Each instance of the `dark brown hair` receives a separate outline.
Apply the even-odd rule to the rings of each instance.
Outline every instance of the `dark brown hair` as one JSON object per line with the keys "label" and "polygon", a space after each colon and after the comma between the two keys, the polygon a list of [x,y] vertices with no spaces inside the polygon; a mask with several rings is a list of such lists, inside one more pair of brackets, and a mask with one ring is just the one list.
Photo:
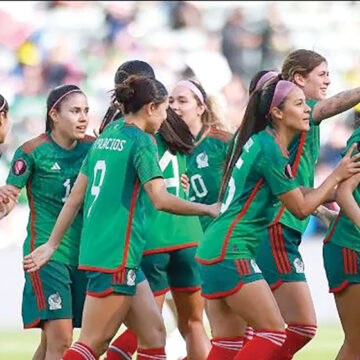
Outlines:
{"label": "dark brown hair", "polygon": [[9,110],[9,108],[7,100],[1,95],[0,96],[0,106],[1,112],[7,113]]}
{"label": "dark brown hair", "polygon": [[171,153],[174,154],[178,152],[186,155],[190,154],[194,147],[194,138],[189,129],[187,125],[180,116],[178,116],[170,106],[167,110],[167,118],[162,124],[159,130],[159,133],[167,145]]}
{"label": "dark brown hair", "polygon": [[117,85],[113,93],[113,99],[123,107],[124,114],[135,113],[141,109],[146,104],[150,103],[159,104],[163,102],[168,95],[168,93],[164,85],[157,80],[148,77],[133,75],[126,79],[123,83]]}
{"label": "dark brown hair", "polygon": [[46,127],[46,131],[51,131],[53,128],[53,121],[49,113],[53,109],[60,111],[61,104],[71,95],[75,92],[84,94],[78,86],[74,85],[62,85],[53,89],[49,94],[47,100],[47,108]]}
{"label": "dark brown hair", "polygon": [[[146,76],[151,78],[155,78],[155,74],[153,68],[146,62],[139,60],[132,60],[126,62],[119,66],[115,74],[114,80],[115,86],[120,84],[127,79],[130,75],[139,75]],[[121,109],[112,100],[100,125],[99,133],[103,132],[107,125],[123,116]]]}
{"label": "dark brown hair", "polygon": [[294,75],[297,73],[305,77],[316,67],[322,63],[327,61],[323,56],[311,50],[299,49],[292,52],[288,55],[284,61],[282,68],[282,76],[284,80],[293,81],[294,79]]}
{"label": "dark brown hair", "polygon": [[[267,125],[271,125],[272,118],[268,116],[269,110],[275,90],[277,82],[280,80],[280,76],[276,76],[265,88],[256,90],[251,94],[241,124],[235,133],[229,147],[224,166],[224,170],[220,187],[219,196],[219,201],[222,201],[234,166],[238,159],[242,153],[243,147],[251,136],[265,129]],[[281,110],[283,102],[278,106]]]}

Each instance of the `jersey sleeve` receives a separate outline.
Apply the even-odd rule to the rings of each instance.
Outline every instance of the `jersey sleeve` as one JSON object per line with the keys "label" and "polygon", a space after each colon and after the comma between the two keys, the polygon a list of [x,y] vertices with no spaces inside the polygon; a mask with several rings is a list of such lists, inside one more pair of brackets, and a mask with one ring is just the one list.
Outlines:
{"label": "jersey sleeve", "polygon": [[144,184],[150,180],[159,177],[163,177],[163,175],[159,165],[158,152],[157,146],[155,142],[149,135],[145,135],[138,139],[134,145],[133,156],[133,163],[141,183]]}
{"label": "jersey sleeve", "polygon": [[16,150],[13,159],[11,163],[11,167],[7,178],[6,183],[21,188],[25,186],[34,168],[34,159],[32,154],[28,154],[22,151],[21,147]]}
{"label": "jersey sleeve", "polygon": [[268,153],[267,155],[263,155],[260,161],[260,170],[265,180],[269,185],[271,190],[274,195],[279,195],[287,192],[299,187],[299,185],[292,173],[290,161],[284,157],[280,154],[272,153],[270,157]]}

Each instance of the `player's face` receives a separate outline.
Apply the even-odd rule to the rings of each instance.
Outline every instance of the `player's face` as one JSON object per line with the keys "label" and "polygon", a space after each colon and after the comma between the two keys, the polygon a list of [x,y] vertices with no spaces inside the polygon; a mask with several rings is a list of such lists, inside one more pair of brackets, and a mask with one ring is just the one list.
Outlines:
{"label": "player's face", "polygon": [[310,131],[309,115],[310,117],[310,107],[306,103],[306,99],[303,91],[299,87],[295,87],[288,95],[284,101],[282,112],[282,120],[283,124],[289,129],[297,132],[302,131]]}
{"label": "player's face", "polygon": [[330,84],[330,80],[329,75],[328,66],[326,62],[322,62],[322,63],[313,69],[304,79],[304,85],[303,90],[307,99],[316,100],[321,100],[327,97],[327,89]]}
{"label": "player's face", "polygon": [[84,139],[89,120],[88,114],[89,110],[87,99],[85,95],[81,93],[75,93],[70,95],[61,103],[59,111],[53,118],[55,130],[60,132],[64,136],[69,139],[74,140],[79,140]]}
{"label": "player's face", "polygon": [[9,130],[10,126],[8,112],[1,112],[0,115],[0,144],[4,142]]}
{"label": "player's face", "polygon": [[204,106],[199,106],[196,100],[192,91],[188,88],[180,85],[175,87],[170,96],[169,101],[170,106],[176,114],[180,116],[187,125],[189,125],[195,121],[201,121],[201,116],[204,111]]}
{"label": "player's face", "polygon": [[164,120],[167,118],[167,109],[169,105],[169,100],[167,96],[166,99],[162,102],[158,104],[151,104],[151,114],[148,119],[146,123],[146,126],[145,131],[149,133],[156,133],[159,129]]}

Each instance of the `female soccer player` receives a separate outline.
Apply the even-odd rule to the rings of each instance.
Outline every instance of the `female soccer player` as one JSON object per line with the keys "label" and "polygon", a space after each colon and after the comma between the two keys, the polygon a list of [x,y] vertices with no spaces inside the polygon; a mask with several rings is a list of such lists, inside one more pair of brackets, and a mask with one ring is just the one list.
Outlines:
{"label": "female soccer player", "polygon": [[6,137],[9,130],[9,119],[8,115],[9,109],[8,103],[5,98],[1,95],[0,96],[0,145],[4,142]]}
{"label": "female soccer player", "polygon": [[[213,105],[202,86],[197,82],[190,80],[184,80],[177,83],[174,88],[169,99],[170,106],[184,121],[188,126],[192,134],[196,140],[195,149],[189,157],[187,167],[189,168],[187,173],[190,181],[190,200],[207,204],[211,204],[217,201],[223,168],[231,135],[225,131],[220,118],[213,109]],[[200,218],[204,231],[212,219],[208,217],[201,217]]]}
{"label": "female soccer player", "polygon": [[[286,342],[277,356],[279,360],[292,359],[293,355],[314,337],[316,330],[316,316],[309,288],[305,278],[303,261],[298,249],[302,235],[308,223],[308,218],[301,220],[296,218],[290,211],[286,210],[284,204],[278,203],[277,205],[268,209],[270,225],[264,233],[256,260],[273,292],[283,317],[288,326],[286,331],[287,335]],[[293,174],[301,186],[312,187],[314,183],[315,164],[318,158],[320,144],[319,139],[319,125],[321,121],[348,109],[360,101],[360,88],[346,91],[326,99],[326,90],[330,83],[327,61],[324,57],[317,53],[309,50],[300,49],[293,52],[285,59],[280,77],[295,83],[304,91],[308,104],[311,108],[310,119],[310,131],[299,134],[289,145],[290,159]],[[317,212],[327,210],[322,207]]]}
{"label": "female soccer player", "polygon": [[280,199],[298,218],[304,218],[312,212],[332,194],[334,188],[339,182],[360,170],[356,161],[360,155],[350,159],[350,152],[328,178],[316,189],[302,189],[292,174],[288,156],[286,149],[298,132],[310,130],[309,119],[310,109],[307,105],[302,90],[291,82],[282,80],[254,93],[251,97],[242,123],[229,150],[220,192],[220,200],[223,199],[220,214],[209,226],[206,231],[204,241],[199,244],[197,255],[198,260],[201,264],[202,288],[203,295],[208,299],[208,312],[217,314],[216,318],[209,317],[212,330],[225,340],[238,335],[240,330],[233,327],[234,318],[241,317],[256,330],[256,334],[235,357],[223,348],[214,343],[208,359],[259,359],[266,360],[272,358],[285,341],[285,325],[273,296],[254,259],[263,229],[267,224],[266,210]]}
{"label": "female soccer player", "polygon": [[[82,163],[94,139],[85,135],[88,123],[88,113],[89,109],[87,99],[81,89],[74,85],[63,85],[51,91],[47,100],[47,109],[46,132],[20,146],[15,153],[5,187],[1,188],[0,192],[12,191],[17,195],[26,184],[30,210],[30,214],[23,251],[25,256],[47,241],[60,211],[68,196],[78,174]],[[62,243],[53,255],[51,260],[41,271],[31,274],[25,273],[25,283],[23,295],[22,315],[25,328],[42,327],[42,343],[35,355],[34,359],[59,359],[72,342],[73,326],[80,327],[87,280],[84,272],[77,270],[78,260],[78,246],[82,224],[82,212],[81,210],[65,235]]]}
{"label": "female soccer player", "polygon": [[[76,359],[89,360],[98,358],[106,349],[108,344],[129,312],[132,297],[135,293],[138,280],[138,270],[144,246],[142,234],[142,224],[144,220],[143,204],[138,196],[140,191],[145,190],[156,209],[179,214],[217,216],[218,204],[209,205],[190,203],[167,192],[158,161],[157,148],[150,134],[156,132],[167,115],[168,98],[166,89],[159,81],[146,77],[131,76],[115,90],[116,99],[122,106],[126,122],[115,122],[98,137],[88,155],[73,190],[60,215],[48,242],[25,258],[25,268],[30,271],[36,270],[48,261],[84,200],[84,222],[80,246],[79,268],[86,270],[89,279],[80,339],[63,356],[63,360]],[[138,359],[165,359],[164,349],[165,339],[160,338],[158,343],[149,348],[138,349]],[[152,313],[143,309],[142,318],[152,317]]]}
{"label": "female soccer player", "polygon": [[[340,213],[333,221],[329,228],[324,241],[323,253],[325,268],[329,285],[330,292],[334,294],[338,312],[342,325],[345,337],[344,342],[335,360],[355,360],[359,358],[360,350],[360,326],[360,315],[358,304],[360,293],[359,261],[360,249],[360,210],[359,206],[360,202],[360,175],[356,174],[340,184],[337,190],[336,200],[341,207]],[[359,151],[360,135],[360,130],[358,127],[347,142],[347,152],[353,144],[357,144],[357,152]]]}
{"label": "female soccer player", "polygon": [[[179,331],[186,342],[188,358],[201,360],[206,358],[210,348],[210,343],[205,331],[202,319],[203,311],[203,302],[200,291],[200,276],[195,258],[196,246],[203,236],[203,232],[198,217],[187,217],[174,215],[156,210],[146,195],[145,203],[146,211],[143,234],[146,243],[141,264],[141,268],[145,275],[154,294],[158,307],[162,310],[166,294],[170,289],[176,306]],[[186,157],[193,148],[193,137],[184,121],[169,107],[167,118],[163,123],[155,137],[157,141],[160,167],[163,173],[165,183],[169,192],[183,199],[187,197],[181,185],[181,176],[186,170]],[[130,357],[136,351],[136,344],[131,335],[131,330],[127,330],[122,334],[111,344],[107,353],[107,360],[113,360],[124,359],[120,354],[125,354]]]}

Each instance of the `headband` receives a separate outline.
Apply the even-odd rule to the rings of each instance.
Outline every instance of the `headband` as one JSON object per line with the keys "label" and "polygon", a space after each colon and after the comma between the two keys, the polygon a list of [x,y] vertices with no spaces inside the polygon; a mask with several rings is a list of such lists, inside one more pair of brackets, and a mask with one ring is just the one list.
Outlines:
{"label": "headband", "polygon": [[187,80],[181,80],[175,85],[178,86],[182,86],[186,87],[192,91],[198,98],[203,105],[206,105],[204,99],[204,97],[202,93],[197,86],[192,83],[191,81]]}
{"label": "headband", "polygon": [[276,71],[269,71],[267,72],[261,76],[256,85],[255,90],[255,91],[261,89],[266,82],[271,79],[275,77],[280,73]]}
{"label": "headband", "polygon": [[49,114],[51,110],[65,97],[70,94],[75,92],[79,92],[81,93],[83,92],[79,89],[73,89],[71,90],[70,90],[63,94],[60,98],[55,101],[55,102],[48,111]]}
{"label": "headband", "polygon": [[7,103],[6,99],[4,97],[4,101],[0,108],[0,112],[3,111],[3,110],[5,107]]}
{"label": "headband", "polygon": [[292,90],[297,86],[292,82],[284,80],[280,80],[276,85],[274,93],[267,117],[269,117],[272,109],[275,107],[278,107],[287,96],[290,92]]}

